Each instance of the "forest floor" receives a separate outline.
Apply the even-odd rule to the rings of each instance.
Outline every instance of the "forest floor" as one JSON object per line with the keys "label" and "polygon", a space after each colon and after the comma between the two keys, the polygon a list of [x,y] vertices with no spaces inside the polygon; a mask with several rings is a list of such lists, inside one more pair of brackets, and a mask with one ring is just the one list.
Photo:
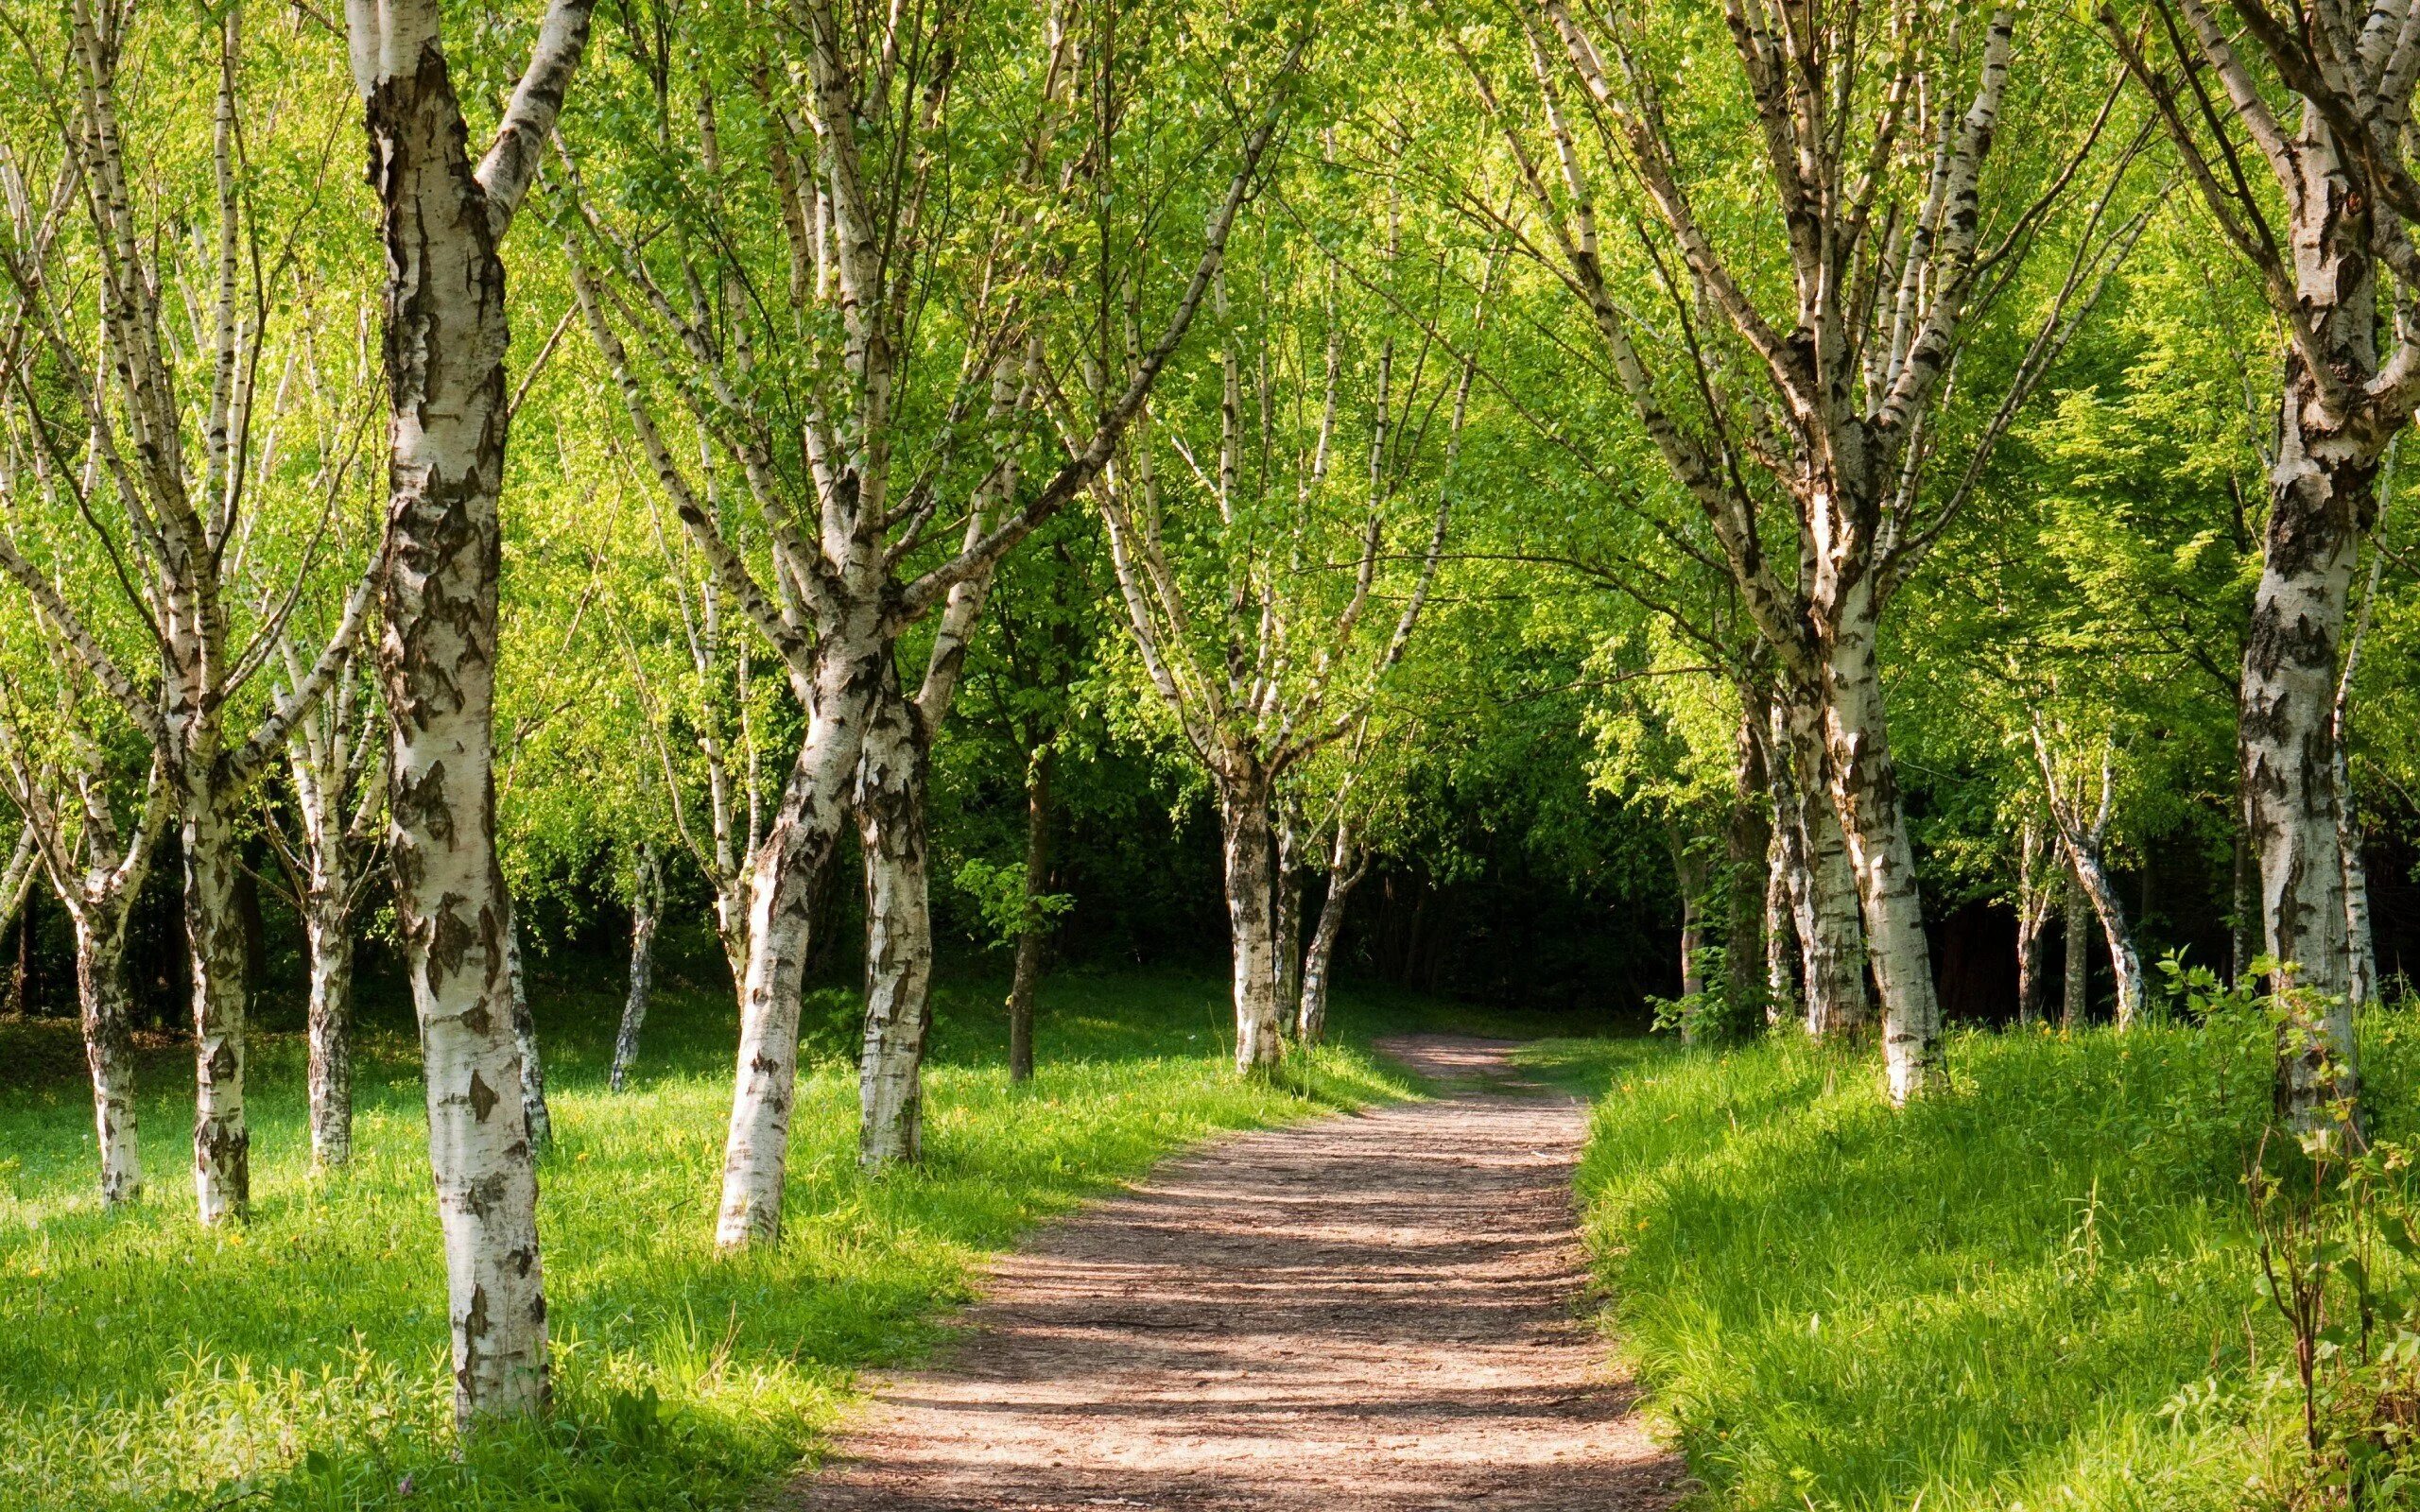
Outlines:
{"label": "forest floor", "polygon": [[783,1504],[814,1512],[1067,1512],[1100,1507],[1410,1512],[1414,1507],[1615,1511],[1668,1506],[1680,1490],[1680,1461],[1652,1441],[1583,1312],[1584,1265],[1570,1187],[1588,1117],[1583,1102],[1521,1077],[1507,1041],[1424,1034],[1379,1040],[1377,1047],[1437,1085],[1438,1096],[1222,1140],[1163,1166],[1128,1194],[1088,1207],[998,1263],[959,1343],[929,1369],[890,1378],[819,1476],[800,1481]]}

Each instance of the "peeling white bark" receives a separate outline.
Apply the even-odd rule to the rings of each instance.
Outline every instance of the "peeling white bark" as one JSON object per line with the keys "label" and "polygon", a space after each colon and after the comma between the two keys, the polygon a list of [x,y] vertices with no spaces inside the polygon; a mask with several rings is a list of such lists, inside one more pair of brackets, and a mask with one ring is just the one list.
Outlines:
{"label": "peeling white bark", "polygon": [[644,842],[637,858],[631,903],[632,921],[631,954],[625,1005],[617,1031],[608,1085],[612,1092],[623,1091],[627,1076],[636,1058],[651,989],[654,943],[664,901],[661,866],[653,842]]}

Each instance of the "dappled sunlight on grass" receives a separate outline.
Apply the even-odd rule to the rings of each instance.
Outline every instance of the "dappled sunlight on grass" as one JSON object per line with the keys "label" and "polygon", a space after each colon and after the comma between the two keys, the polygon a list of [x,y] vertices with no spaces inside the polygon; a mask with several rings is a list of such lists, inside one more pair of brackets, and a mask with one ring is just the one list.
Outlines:
{"label": "dappled sunlight on grass", "polygon": [[[251,1070],[256,1219],[242,1232],[203,1231],[189,1216],[190,1065],[171,1051],[147,1057],[144,1120],[148,1193],[134,1212],[108,1216],[91,1199],[89,1106],[78,1080],[19,1075],[0,1094],[0,1501],[11,1512],[157,1507],[730,1508],[806,1454],[845,1400],[854,1370],[912,1359],[940,1334],[948,1305],[970,1297],[984,1260],[1025,1230],[1196,1138],[1404,1093],[1406,1082],[1351,1049],[1298,1057],[1280,1084],[1237,1080],[1226,1065],[1219,985],[1188,979],[1078,979],[1046,989],[1039,1074],[1026,1089],[1007,1083],[992,990],[944,991],[927,1094],[929,1165],[871,1180],[856,1174],[855,1077],[813,1032],[793,1132],[784,1243],[777,1251],[717,1261],[709,1249],[734,1039],[728,998],[681,990],[659,998],[634,1090],[616,1097],[602,1088],[618,994],[609,989],[541,997],[558,1143],[542,1166],[542,1230],[558,1367],[555,1419],[454,1452],[441,1250],[429,1192],[420,1086],[399,1024],[364,1037],[354,1167],[331,1177],[309,1175],[296,1037],[258,1039]],[[73,1040],[72,1025],[12,1027],[12,1037]]]}
{"label": "dappled sunlight on grass", "polygon": [[[1950,1091],[1900,1113],[1888,1108],[1872,1057],[1818,1050],[1791,1037],[1734,1052],[1688,1051],[1648,1041],[1560,1041],[1526,1048],[1530,1072],[1602,1094],[1580,1183],[1613,1327],[1718,1504],[1746,1508],[2211,1508],[2241,1504],[2290,1424],[2292,1402],[2268,1383],[2286,1346],[2276,1316],[2259,1297],[2241,1177],[2269,1109],[2269,1058],[2258,1036],[2157,1026],[2134,1032],[1954,1036]],[[2420,1022],[2397,1012],[2366,1022],[2364,1072],[2382,1131],[2408,1137],[2420,1084]]]}

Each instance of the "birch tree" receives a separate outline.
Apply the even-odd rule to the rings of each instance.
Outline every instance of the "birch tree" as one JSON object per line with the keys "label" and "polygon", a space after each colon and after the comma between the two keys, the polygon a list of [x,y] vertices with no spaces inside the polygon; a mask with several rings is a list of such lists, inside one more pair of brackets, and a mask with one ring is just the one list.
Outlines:
{"label": "birch tree", "polygon": [[[369,604],[369,577],[354,589],[334,630],[289,693],[255,717],[257,679],[281,643],[350,481],[358,424],[312,340],[318,311],[279,318],[315,297],[297,247],[313,209],[305,202],[272,219],[250,186],[241,11],[212,16],[201,35],[212,71],[208,185],[193,225],[131,185],[156,170],[121,119],[122,62],[155,43],[129,4],[68,7],[56,72],[43,71],[65,135],[59,177],[88,234],[13,246],[6,261],[28,340],[60,376],[64,404],[46,400],[18,374],[15,410],[44,487],[95,540],[109,574],[61,587],[35,560],[43,549],[14,531],[0,532],[0,567],[156,751],[182,825],[197,1080],[193,1172],[199,1215],[208,1224],[244,1218],[249,1205],[245,950],[234,903],[239,869],[235,831],[248,790],[280,756],[292,726],[338,675]],[[320,523],[285,541],[258,524],[282,489],[299,492]],[[98,625],[102,615],[131,620],[157,663],[148,669],[113,656]]]}
{"label": "birch tree", "polygon": [[2293,967],[2296,982],[2326,1005],[2309,1033],[2282,1039],[2278,1070],[2282,1106],[2299,1128],[2313,1128],[2358,1099],[2346,882],[2339,848],[2333,706],[2360,536],[2376,519],[2377,477],[2386,453],[2420,401],[2420,329],[2410,307],[2420,271],[2411,228],[2420,220],[2420,188],[2404,157],[2414,89],[2420,86],[2420,10],[2406,0],[2308,0],[2284,18],[2257,0],[2232,6],[2235,33],[2201,0],[2157,0],[2136,14],[2102,5],[2100,19],[2155,108],[2221,234],[2256,275],[2285,335],[2285,372],[2269,480],[2265,549],[2241,673],[2239,737],[2250,850],[2259,868],[2259,910],[2268,955]]}
{"label": "birch tree", "polygon": [[530,55],[483,157],[475,164],[434,0],[347,0],[350,69],[363,108],[386,261],[384,349],[389,403],[388,558],[379,576],[382,627],[379,663],[390,730],[387,782],[398,922],[421,1035],[433,1169],[446,1257],[457,1428],[543,1410],[548,1400],[547,1338],[530,1132],[511,1095],[523,1077],[505,963],[511,914],[496,855],[493,740],[501,540],[497,514],[509,416],[503,372],[510,332],[500,244],[511,226],[586,46],[592,0],[550,0]]}
{"label": "birch tree", "polygon": [[[1919,1093],[1938,1072],[1940,1012],[1929,971],[1911,843],[1890,752],[1877,635],[1883,610],[1972,497],[1992,452],[2142,226],[2101,191],[2085,211],[2038,321],[1991,379],[1992,392],[1953,413],[1951,374],[2029,263],[2051,209],[2088,168],[2117,102],[2113,92],[2081,131],[2053,133],[2051,153],[2031,152],[2023,185],[1985,178],[2005,113],[2017,27],[2010,8],[1977,16],[1947,5],[1821,6],[1799,15],[1752,0],[1724,7],[1737,80],[1745,90],[1757,185],[1759,216],[1741,225],[1696,190],[1704,174],[1670,108],[1720,109],[1672,70],[1647,9],[1591,20],[1550,0],[1518,13],[1511,69],[1527,77],[1533,108],[1517,112],[1487,60],[1455,40],[1481,108],[1499,126],[1526,216],[1495,217],[1475,193],[1465,206],[1504,227],[1564,284],[1587,317],[1607,369],[1674,478],[1706,518],[1741,601],[1772,657],[1778,702],[1803,781],[1821,771],[1856,874],[1893,1098]],[[1609,174],[1634,185],[1653,228],[1640,227],[1648,284],[1668,302],[1667,334],[1643,327],[1598,221]],[[1771,495],[1786,503],[1792,531],[1768,533]],[[2111,154],[2121,173],[2139,138]]]}
{"label": "birch tree", "polygon": [[[1199,258],[1126,388],[1106,397],[1031,485],[1021,474],[1062,337],[1081,337],[1083,314],[1056,304],[1048,291],[1083,272],[1059,235],[1079,186],[1111,205],[1120,122],[1139,97],[1114,77],[1119,47],[1109,11],[1054,9],[1040,26],[960,4],[872,19],[806,4],[786,56],[734,77],[709,69],[687,80],[687,121],[664,123],[666,139],[707,188],[679,207],[683,235],[649,241],[603,214],[569,156],[570,261],[587,323],[656,484],[732,606],[776,657],[808,721],[752,874],[739,1063],[717,1242],[727,1248],[778,1237],[810,903],[849,817],[856,817],[868,869],[868,1005],[861,1072],[860,1159],[872,1165],[916,1160],[921,1148],[920,1070],[931,967],[923,810],[926,763],[992,572],[1002,556],[1088,484],[1185,334],[1279,123],[1274,104],[1240,128],[1240,164],[1211,209]],[[707,505],[706,478],[728,475],[765,532],[761,567]],[[934,177],[971,132],[1012,147],[944,196]],[[939,627],[912,696],[896,662],[901,634],[930,614]],[[697,465],[666,443],[673,412],[709,439]],[[912,318],[946,287],[960,317],[943,332]],[[1296,39],[1275,71],[1281,85],[1298,68],[1307,39]],[[724,156],[724,135],[745,129],[752,150]],[[1106,221],[1090,230],[1107,241],[1132,234]],[[785,309],[752,292],[786,287]]]}
{"label": "birch tree", "polygon": [[[2100,922],[2110,952],[2116,991],[2115,1022],[2120,1031],[2135,1026],[2145,1005],[2145,981],[2140,959],[2120,901],[2104,862],[2104,847],[2110,829],[2117,785],[2115,739],[2102,741],[2097,792],[2087,817],[2082,782],[2069,772],[2045,733],[2038,715],[2031,728],[2031,739],[2047,803],[2075,887]],[[2067,919],[2070,929],[2078,928],[2081,917],[2071,902]],[[2071,971],[2078,946],[2070,942]]]}
{"label": "birch tree", "polygon": [[[1145,678],[1210,782],[1219,816],[1238,1071],[1265,1071],[1278,1064],[1290,1011],[1281,1015],[1274,809],[1280,782],[1294,766],[1357,727],[1412,637],[1437,573],[1456,494],[1454,472],[1477,372],[1473,360],[1448,361],[1426,336],[1380,315],[1361,328],[1335,270],[1277,226],[1258,225],[1249,306],[1222,281],[1216,318],[1219,347],[1195,377],[1195,405],[1157,404],[1134,427],[1124,455],[1096,484],[1120,599]],[[1382,281],[1403,276],[1401,203],[1390,191],[1373,260]],[[1479,290],[1466,337],[1481,330],[1496,255],[1490,249],[1483,269],[1461,268],[1456,284]],[[1140,369],[1139,332],[1130,318],[1125,374]],[[1441,265],[1412,276],[1426,284],[1445,271]]]}

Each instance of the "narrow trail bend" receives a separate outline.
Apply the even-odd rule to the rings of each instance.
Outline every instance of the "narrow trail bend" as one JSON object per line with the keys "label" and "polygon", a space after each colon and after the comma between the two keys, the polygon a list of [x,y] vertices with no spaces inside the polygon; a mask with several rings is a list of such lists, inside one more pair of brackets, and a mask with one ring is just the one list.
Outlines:
{"label": "narrow trail bend", "polygon": [[1440,1098],[1222,1140],[1162,1167],[1131,1194],[1086,1208],[998,1265],[964,1337],[931,1370],[890,1378],[820,1474],[795,1484],[783,1503],[813,1512],[1089,1512],[1102,1507],[1302,1512],[1576,1512],[1666,1508],[1679,1495],[1680,1463],[1651,1441],[1578,1308],[1583,1274],[1569,1182],[1586,1119],[1582,1104],[1518,1080],[1505,1042],[1422,1035],[1385,1041],[1382,1049],[1448,1087]]}

